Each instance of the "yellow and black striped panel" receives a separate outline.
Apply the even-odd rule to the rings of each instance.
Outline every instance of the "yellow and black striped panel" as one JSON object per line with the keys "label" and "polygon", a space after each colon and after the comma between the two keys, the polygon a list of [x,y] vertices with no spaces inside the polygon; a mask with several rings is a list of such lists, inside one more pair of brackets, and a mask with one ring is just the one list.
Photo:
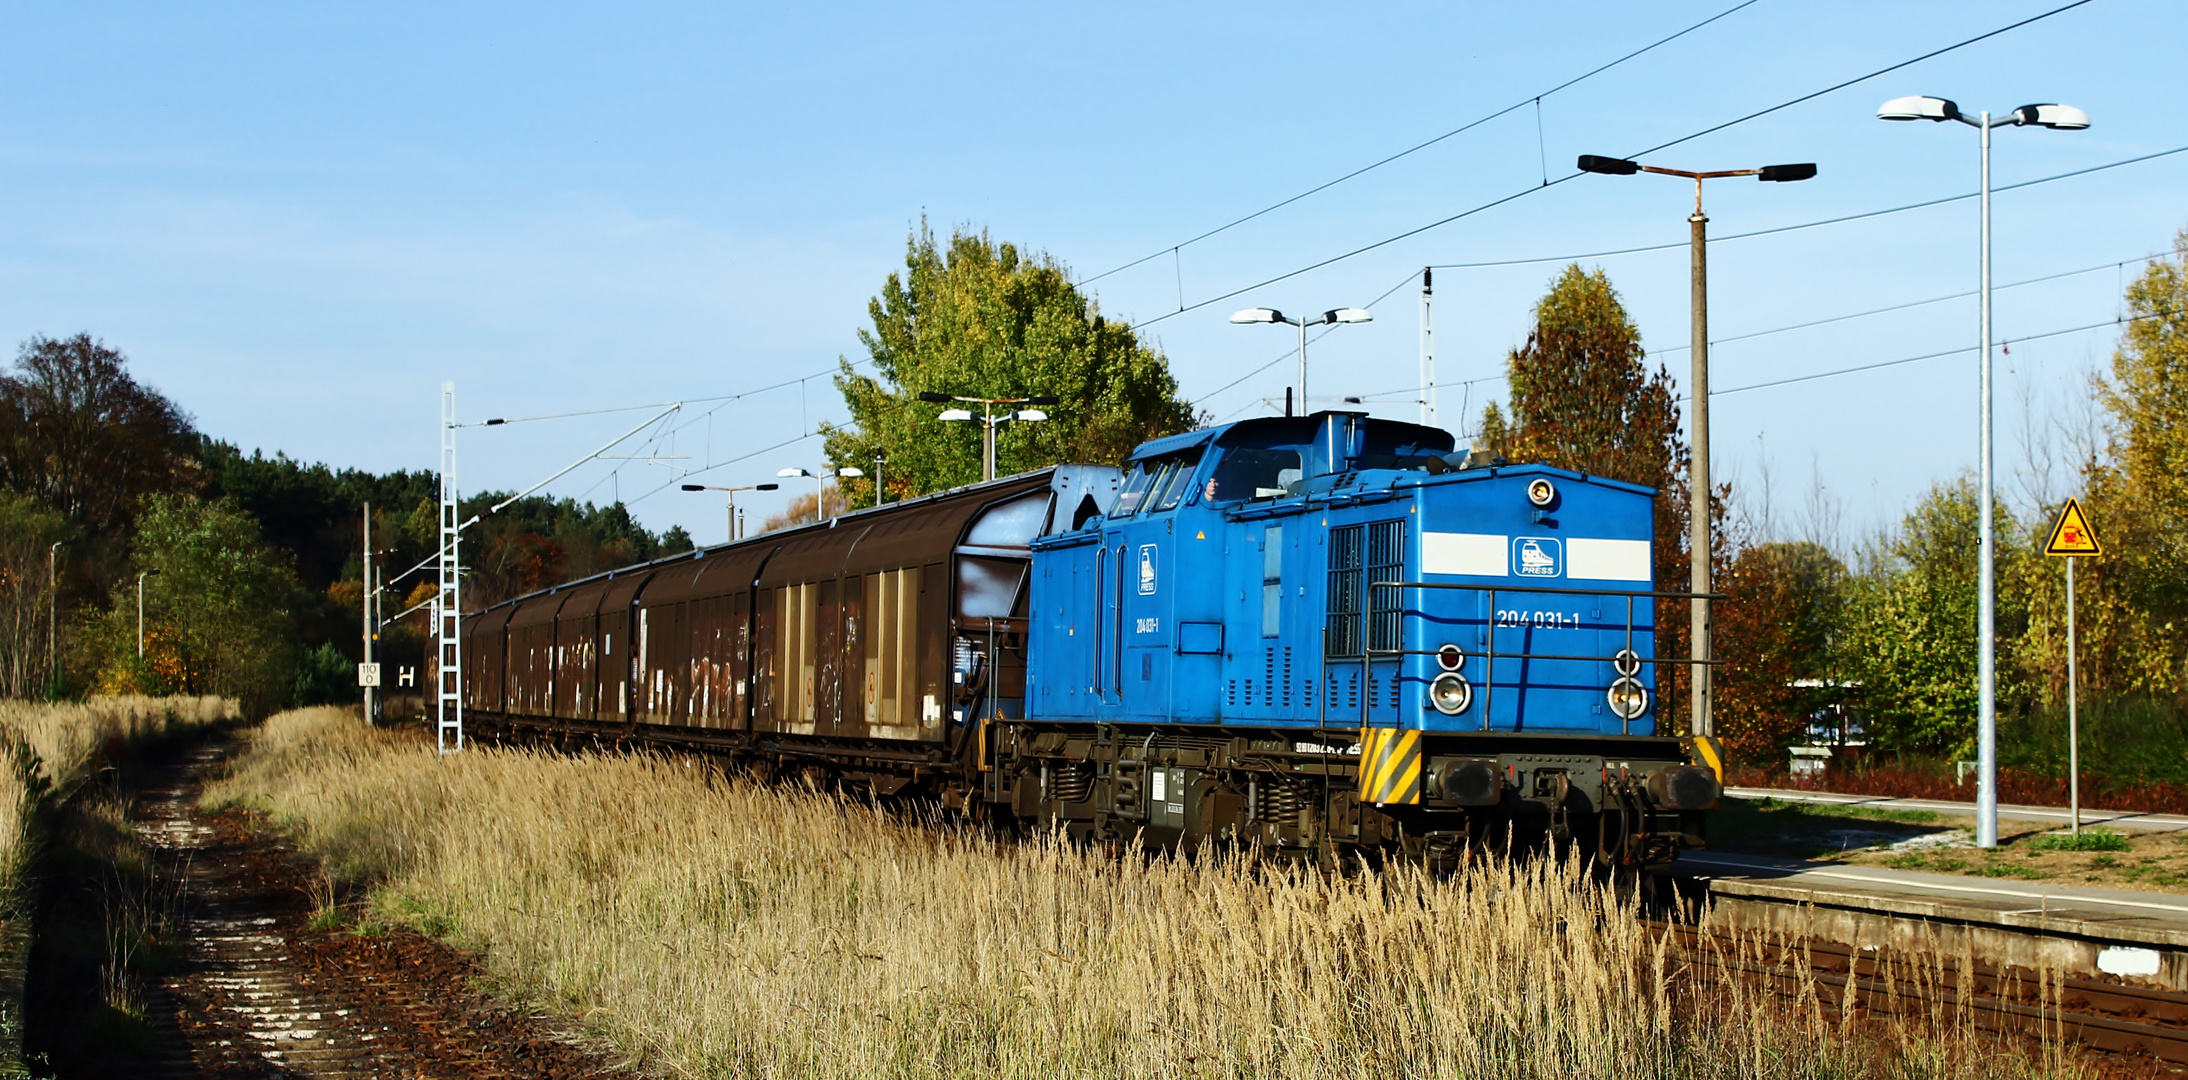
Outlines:
{"label": "yellow and black striped panel", "polygon": [[1725,777],[1724,756],[1721,742],[1713,737],[1704,736],[1688,739],[1689,761],[1709,768],[1722,785]]}
{"label": "yellow and black striped panel", "polygon": [[1363,802],[1378,804],[1419,805],[1421,798],[1421,730],[1367,727],[1360,731],[1359,795]]}

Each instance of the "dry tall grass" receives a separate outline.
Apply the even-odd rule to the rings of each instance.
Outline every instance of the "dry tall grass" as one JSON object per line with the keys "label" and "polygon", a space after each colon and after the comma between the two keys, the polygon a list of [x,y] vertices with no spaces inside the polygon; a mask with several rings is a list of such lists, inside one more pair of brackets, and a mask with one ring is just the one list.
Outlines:
{"label": "dry tall grass", "polygon": [[50,704],[0,699],[0,742],[12,748],[14,767],[0,769],[0,887],[6,897],[15,897],[27,862],[30,815],[44,793],[66,790],[86,777],[109,747],[235,719],[239,715],[235,700],[209,697],[129,697],[93,698],[81,703]]}
{"label": "dry tall grass", "polygon": [[1243,857],[1114,859],[1058,842],[1001,843],[974,832],[907,821],[823,795],[728,781],[688,762],[645,756],[570,757],[485,748],[440,760],[414,740],[366,729],[336,709],[274,716],[208,801],[268,809],[345,879],[378,883],[375,909],[483,950],[495,978],[524,998],[578,1017],[658,1068],[687,1076],[944,1077],[1762,1077],[2016,1075],[2035,1067],[1940,1027],[1858,1038],[1826,1021],[1819,1002],[1789,1009],[1736,986],[1691,993],[1675,960],[1608,891],[1545,860],[1439,880],[1411,870],[1336,875],[1253,864]]}

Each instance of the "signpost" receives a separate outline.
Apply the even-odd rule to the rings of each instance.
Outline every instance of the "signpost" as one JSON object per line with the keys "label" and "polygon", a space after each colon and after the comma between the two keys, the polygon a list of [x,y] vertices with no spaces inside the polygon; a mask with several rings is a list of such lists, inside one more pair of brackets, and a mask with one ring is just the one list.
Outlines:
{"label": "signpost", "polygon": [[376,689],[382,685],[381,676],[381,664],[374,662],[358,663],[358,686],[367,689]]}
{"label": "signpost", "polygon": [[2066,592],[2070,771],[2070,817],[2072,834],[2079,835],[2079,790],[2077,684],[2074,567],[2076,558],[2101,555],[2101,548],[2076,499],[2069,498],[2053,530],[2045,549],[2046,556],[2066,558]]}

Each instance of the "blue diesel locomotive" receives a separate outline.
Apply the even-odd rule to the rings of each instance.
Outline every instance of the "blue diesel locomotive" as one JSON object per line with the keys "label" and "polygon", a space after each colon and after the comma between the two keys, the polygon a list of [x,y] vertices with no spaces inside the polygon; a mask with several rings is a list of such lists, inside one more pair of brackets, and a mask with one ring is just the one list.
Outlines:
{"label": "blue diesel locomotive", "polygon": [[706,747],[757,767],[895,792],[924,791],[953,808],[1058,827],[1087,840],[1175,845],[1231,840],[1308,858],[1379,848],[1447,865],[1471,847],[1557,840],[1616,865],[1656,870],[1700,839],[1702,814],[1720,795],[1721,757],[1713,742],[1660,734],[1653,644],[1657,603],[1687,596],[1653,588],[1652,491],[1541,465],[1477,465],[1434,428],[1331,412],[1237,422],[1142,444],[1124,469],[1062,465],[614,572],[512,601],[469,619],[465,642],[469,715],[492,726]]}

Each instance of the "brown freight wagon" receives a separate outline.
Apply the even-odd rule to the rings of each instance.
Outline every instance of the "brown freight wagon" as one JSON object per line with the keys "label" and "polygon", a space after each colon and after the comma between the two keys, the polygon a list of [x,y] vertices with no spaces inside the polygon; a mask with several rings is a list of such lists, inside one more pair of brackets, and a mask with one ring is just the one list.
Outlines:
{"label": "brown freight wagon", "polygon": [[[1109,503],[1121,474],[1111,467],[1055,467],[904,501],[603,574],[512,600],[466,617],[463,634],[466,720],[477,727],[705,747],[745,756],[760,769],[814,767],[891,794],[916,781],[970,774],[959,767],[989,720],[1022,718],[1030,545],[1039,536],[1072,530]],[[945,782],[936,788],[954,803],[967,793]]]}

